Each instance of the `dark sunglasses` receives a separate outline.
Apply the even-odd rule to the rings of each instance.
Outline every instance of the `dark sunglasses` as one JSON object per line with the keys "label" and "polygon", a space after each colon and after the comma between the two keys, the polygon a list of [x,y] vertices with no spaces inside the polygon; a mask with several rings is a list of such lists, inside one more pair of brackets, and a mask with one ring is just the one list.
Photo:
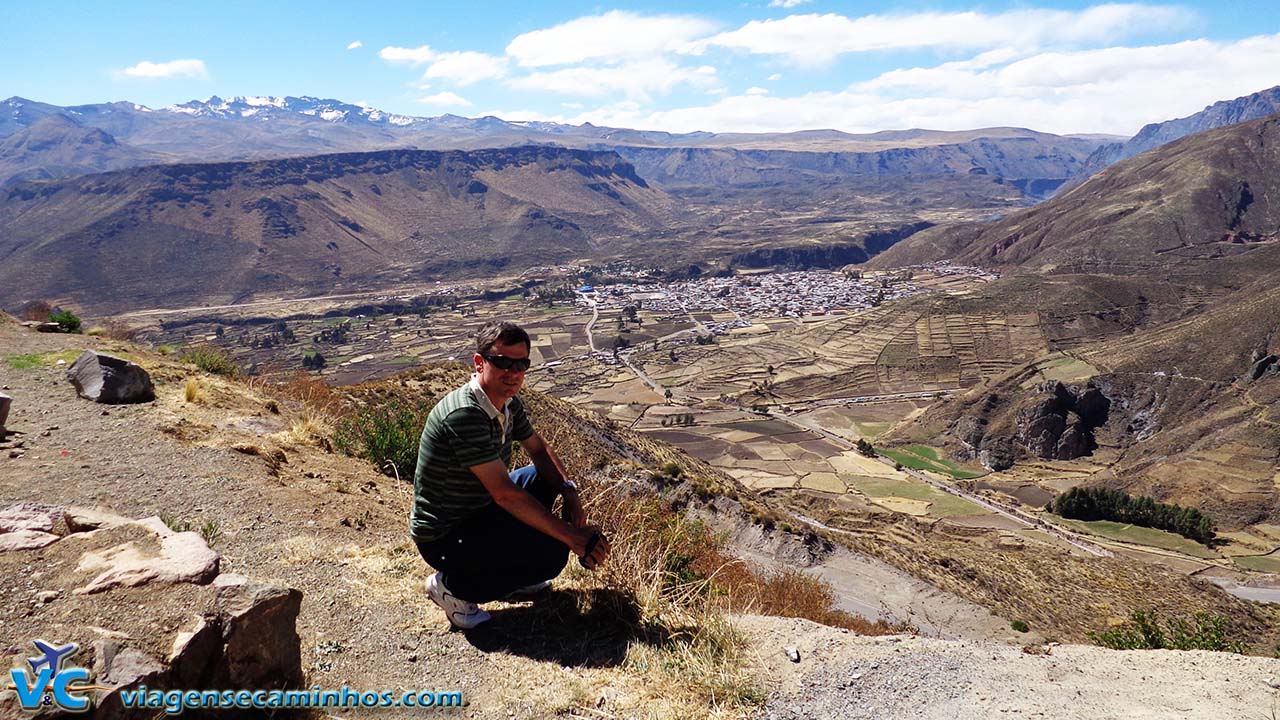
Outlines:
{"label": "dark sunglasses", "polygon": [[500,355],[492,354],[482,354],[483,358],[494,366],[505,371],[527,371],[531,365],[531,360],[528,358],[512,358]]}

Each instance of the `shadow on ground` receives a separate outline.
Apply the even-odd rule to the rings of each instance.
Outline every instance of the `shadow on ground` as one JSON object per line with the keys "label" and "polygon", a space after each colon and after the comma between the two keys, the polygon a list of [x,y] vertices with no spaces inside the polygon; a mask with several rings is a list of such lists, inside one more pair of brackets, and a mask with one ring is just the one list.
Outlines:
{"label": "shadow on ground", "polygon": [[538,660],[556,662],[564,666],[587,667],[610,667],[620,665],[625,659],[628,645],[635,641],[657,644],[664,643],[665,634],[643,625],[635,599],[630,594],[610,589],[598,589],[589,591],[547,591],[533,598],[530,602],[501,609],[491,609],[491,621],[465,633],[467,640],[476,648],[485,652],[501,651]]}

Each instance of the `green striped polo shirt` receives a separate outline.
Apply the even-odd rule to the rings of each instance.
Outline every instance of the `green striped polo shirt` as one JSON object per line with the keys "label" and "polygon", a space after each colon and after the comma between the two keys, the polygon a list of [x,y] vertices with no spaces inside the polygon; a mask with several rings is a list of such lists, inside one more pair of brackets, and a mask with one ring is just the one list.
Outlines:
{"label": "green striped polo shirt", "polygon": [[457,523],[491,503],[493,498],[470,468],[494,460],[500,460],[509,468],[512,454],[512,442],[525,440],[534,432],[520,399],[512,398],[500,409],[493,406],[473,376],[470,382],[451,392],[438,402],[429,414],[420,439],[415,478],[415,499],[410,520],[411,534],[415,540],[430,541],[442,537]]}

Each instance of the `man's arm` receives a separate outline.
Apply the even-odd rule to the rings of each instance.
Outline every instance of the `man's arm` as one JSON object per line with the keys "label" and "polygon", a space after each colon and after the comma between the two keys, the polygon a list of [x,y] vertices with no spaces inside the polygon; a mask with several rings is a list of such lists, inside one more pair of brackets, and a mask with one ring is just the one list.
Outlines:
{"label": "man's arm", "polygon": [[512,482],[505,466],[500,459],[469,468],[479,479],[498,505],[525,524],[564,543],[592,569],[607,556],[609,549],[608,543],[602,535],[589,557],[584,557],[587,545],[598,530],[593,527],[576,527],[556,517],[532,495]]}
{"label": "man's arm", "polygon": [[[547,443],[536,432],[519,443],[529,456],[541,477],[559,486],[570,479],[567,472],[558,457]],[[563,486],[560,490],[567,515],[565,519],[580,528],[586,525],[586,517],[576,488]]]}

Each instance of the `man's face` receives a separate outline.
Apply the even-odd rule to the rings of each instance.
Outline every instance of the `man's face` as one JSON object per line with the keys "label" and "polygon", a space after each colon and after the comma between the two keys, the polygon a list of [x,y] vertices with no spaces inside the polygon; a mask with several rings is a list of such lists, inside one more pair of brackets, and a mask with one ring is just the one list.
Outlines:
{"label": "man's face", "polygon": [[[486,360],[482,354],[475,354],[473,358],[481,387],[491,398],[496,397],[502,402],[516,395],[522,386],[525,376],[525,370],[503,370]],[[496,341],[487,354],[515,359],[522,359],[529,357],[529,349],[522,343],[509,345]]]}

